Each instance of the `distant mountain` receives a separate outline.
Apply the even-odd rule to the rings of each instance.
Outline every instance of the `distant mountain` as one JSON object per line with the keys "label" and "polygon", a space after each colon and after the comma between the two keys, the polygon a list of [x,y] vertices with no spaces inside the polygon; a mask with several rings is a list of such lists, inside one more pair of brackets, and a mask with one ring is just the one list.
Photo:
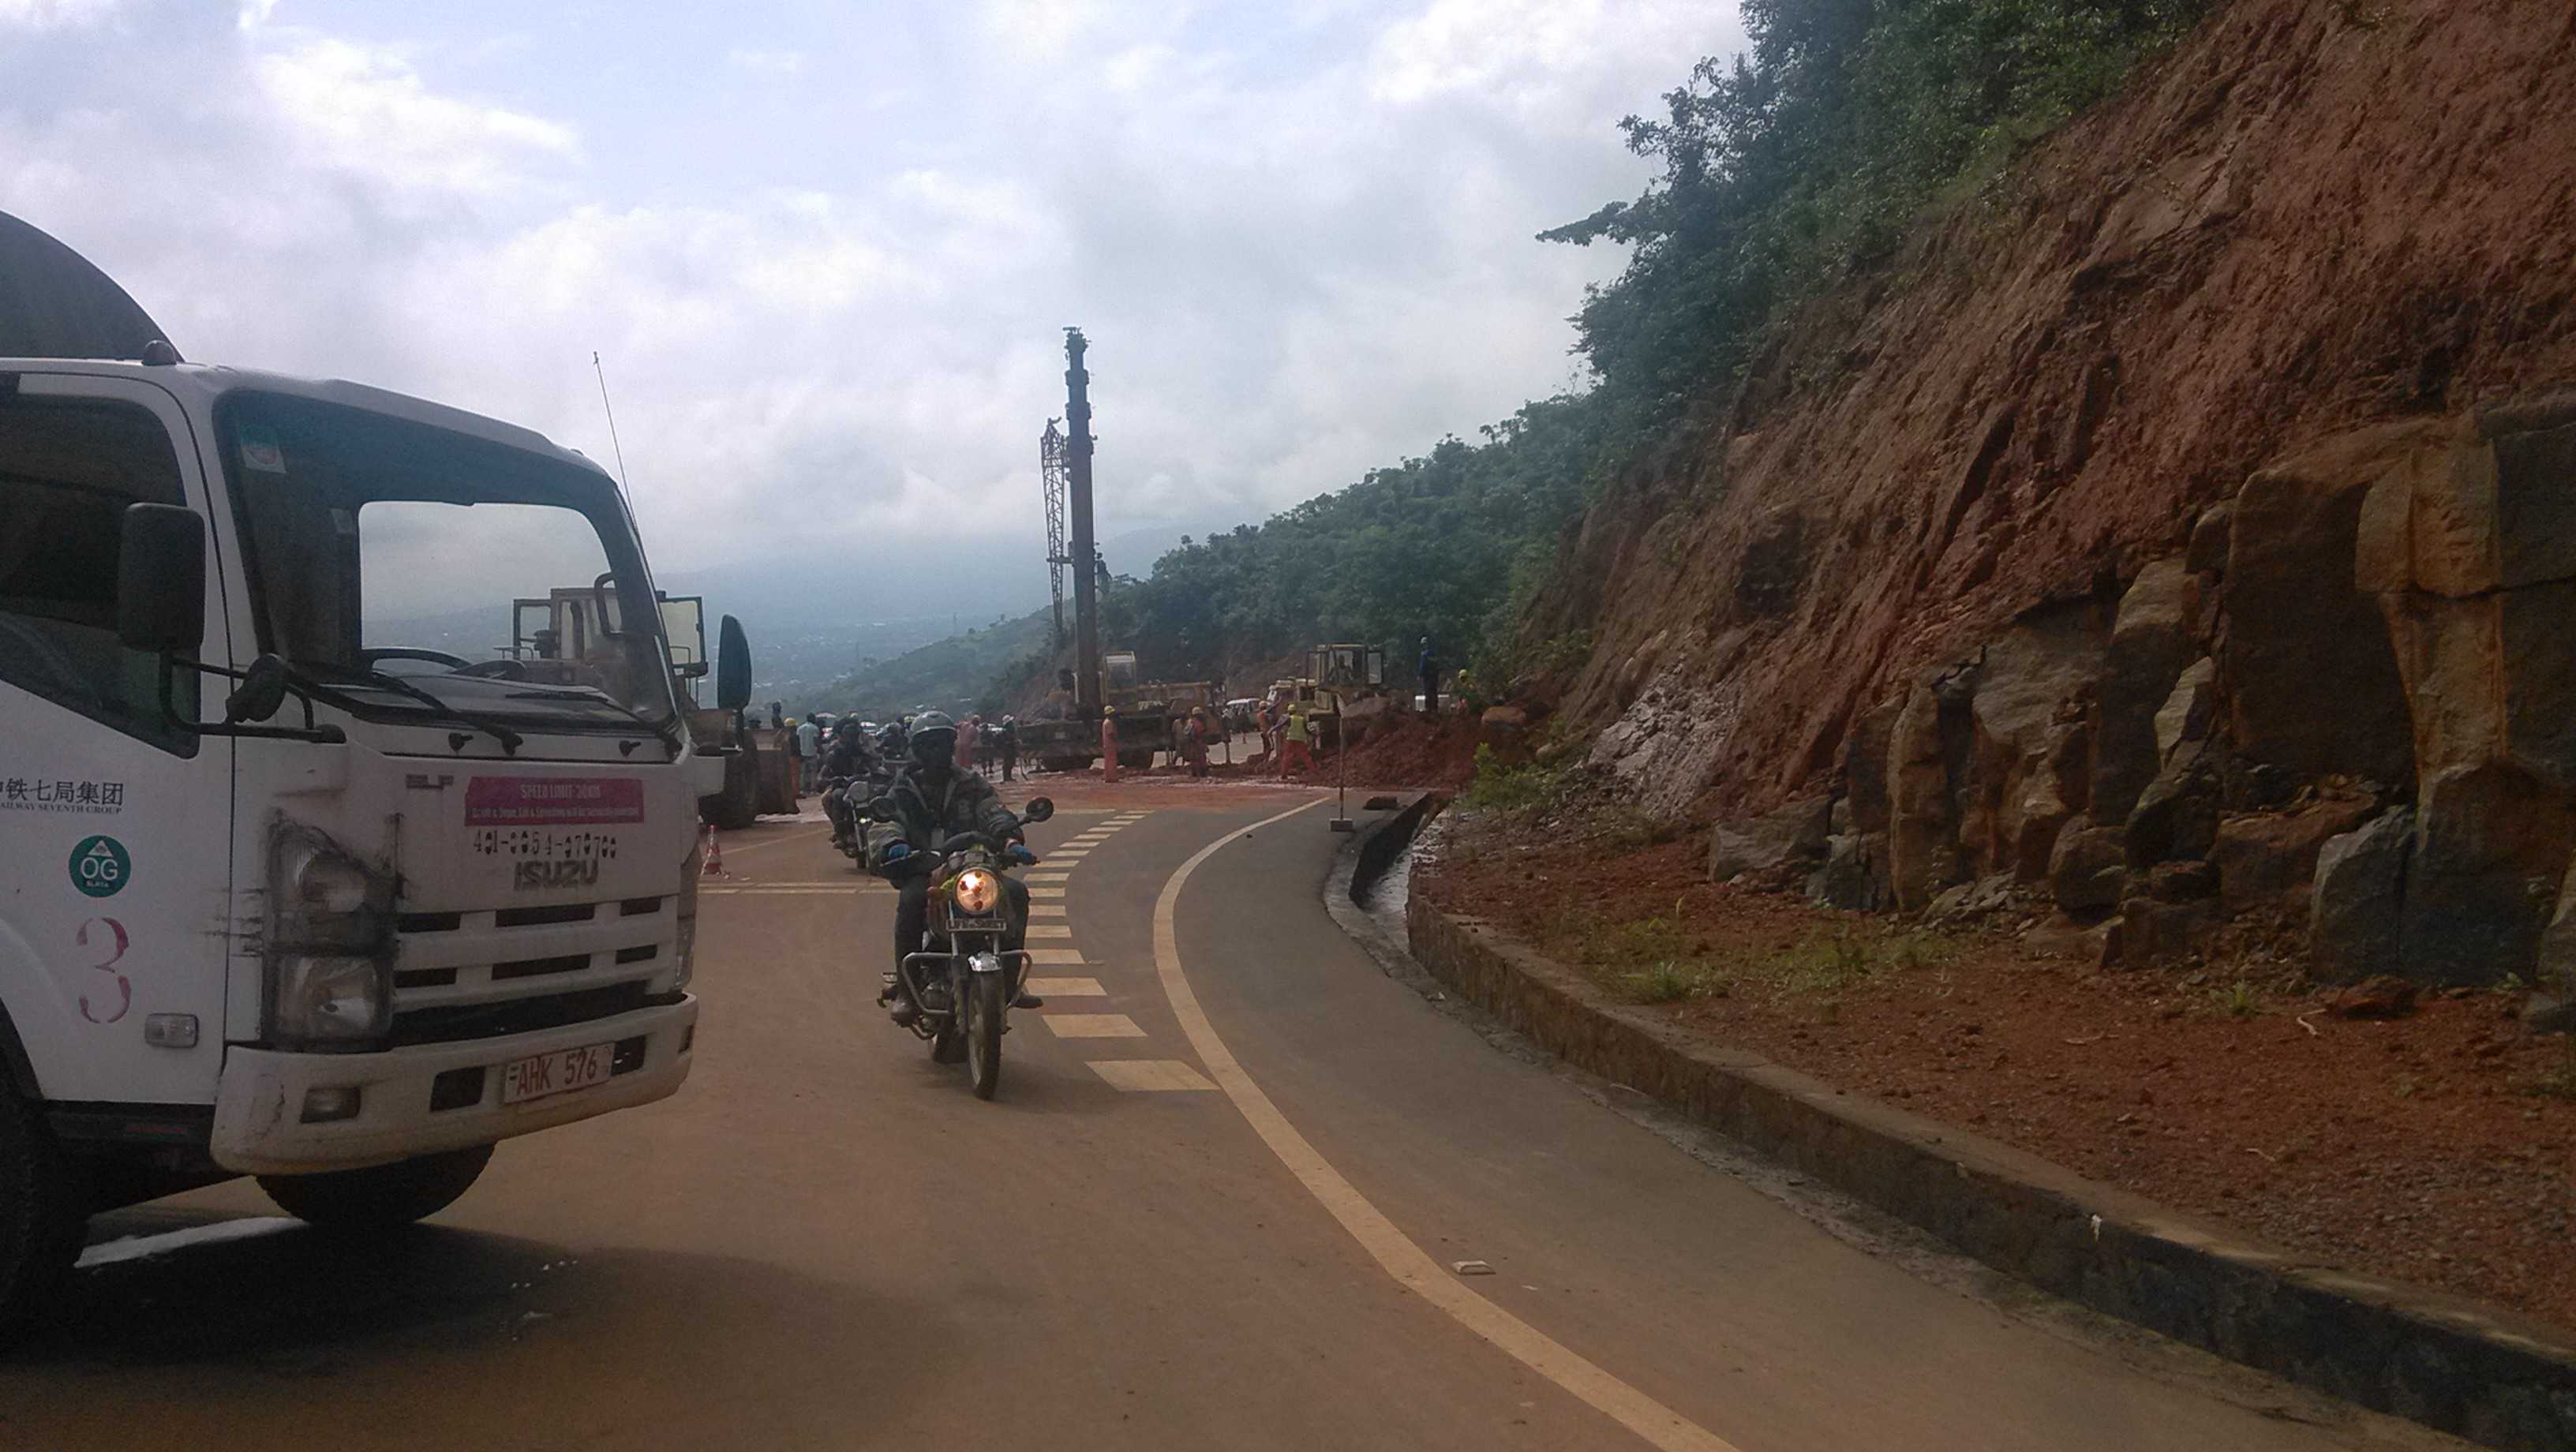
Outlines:
{"label": "distant mountain", "polygon": [[1028,614],[927,644],[841,679],[813,695],[811,708],[855,714],[866,720],[882,720],[924,707],[954,714],[1002,709],[996,686],[1010,668],[1049,647],[1052,630],[1052,609],[1042,608]]}

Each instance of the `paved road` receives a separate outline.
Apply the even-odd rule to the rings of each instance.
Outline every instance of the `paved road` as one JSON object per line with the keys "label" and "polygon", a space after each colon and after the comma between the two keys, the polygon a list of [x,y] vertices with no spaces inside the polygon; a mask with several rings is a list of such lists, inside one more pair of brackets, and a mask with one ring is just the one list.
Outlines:
{"label": "paved road", "polygon": [[1155,785],[1085,796],[1036,835],[1049,1006],[1014,1022],[1000,1100],[984,1104],[871,1005],[892,903],[827,849],[817,826],[773,824],[727,840],[728,878],[703,903],[699,1064],[678,1100],[506,1145],[482,1184],[431,1226],[391,1244],[343,1246],[282,1221],[251,1186],[232,1184],[102,1218],[67,1327],[0,1365],[0,1447],[878,1448],[882,1447],[1970,1449],[2294,1449],[2432,1445],[2432,1438],[2126,1338],[2096,1338],[1923,1279],[1818,1227],[1812,1215],[1705,1165],[1552,1071],[1500,1052],[1379,970],[1322,912],[1318,892],[1336,845],[1317,809],[1254,826],[1314,799],[1291,790]]}

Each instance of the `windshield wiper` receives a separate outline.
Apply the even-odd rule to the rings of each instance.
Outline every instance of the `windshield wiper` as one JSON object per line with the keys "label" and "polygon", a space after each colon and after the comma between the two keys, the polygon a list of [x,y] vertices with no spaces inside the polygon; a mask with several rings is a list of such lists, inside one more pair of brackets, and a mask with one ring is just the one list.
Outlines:
{"label": "windshield wiper", "polygon": [[587,705],[604,706],[625,715],[664,744],[666,749],[676,754],[678,749],[676,718],[667,716],[659,724],[630,705],[617,699],[604,691],[588,687],[512,691],[506,695],[508,699],[572,701]]}
{"label": "windshield wiper", "polygon": [[322,669],[356,676],[371,686],[392,692],[428,706],[442,718],[494,737],[510,755],[516,755],[525,738],[509,727],[459,711],[431,693],[399,677],[371,667],[334,662],[323,665]]}

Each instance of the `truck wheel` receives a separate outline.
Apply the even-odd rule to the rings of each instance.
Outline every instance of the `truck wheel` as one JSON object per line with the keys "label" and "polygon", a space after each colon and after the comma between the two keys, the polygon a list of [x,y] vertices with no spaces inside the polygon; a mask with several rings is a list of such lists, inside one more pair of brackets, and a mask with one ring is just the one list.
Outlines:
{"label": "truck wheel", "polygon": [[719,830],[734,831],[750,827],[755,820],[758,801],[758,763],[753,750],[746,746],[727,758],[724,788],[720,793],[700,799],[701,815]]}
{"label": "truck wheel", "polygon": [[81,1248],[86,1221],[86,1198],[74,1169],[58,1151],[35,1106],[4,1087],[0,1089],[0,1197],[0,1342],[12,1340],[58,1300]]}
{"label": "truck wheel", "polygon": [[271,1175],[257,1177],[262,1190],[287,1213],[321,1229],[381,1230],[415,1222],[451,1205],[474,1183],[492,1156],[493,1146],[483,1145],[361,1169],[305,1175]]}
{"label": "truck wheel", "polygon": [[1125,749],[1118,752],[1117,757],[1118,763],[1122,770],[1139,771],[1150,769],[1156,752],[1151,748]]}

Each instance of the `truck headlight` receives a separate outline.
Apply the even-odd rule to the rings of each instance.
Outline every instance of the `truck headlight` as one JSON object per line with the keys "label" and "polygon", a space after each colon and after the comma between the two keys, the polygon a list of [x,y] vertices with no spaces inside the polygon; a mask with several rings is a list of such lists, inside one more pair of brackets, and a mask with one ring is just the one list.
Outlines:
{"label": "truck headlight", "polygon": [[292,954],[277,959],[273,1021],[280,1037],[316,1042],[352,1042],[380,1036],[390,1027],[390,1000],[384,968],[375,958]]}
{"label": "truck headlight", "polygon": [[675,903],[676,927],[672,991],[687,989],[692,980],[694,968],[694,944],[702,862],[702,840],[694,840],[682,864],[682,879]]}
{"label": "truck headlight", "polygon": [[390,872],[377,873],[316,828],[281,819],[271,832],[266,1004],[268,1034],[285,1046],[364,1047],[388,1033],[392,1020],[391,963],[394,955],[393,912],[396,883]]}

